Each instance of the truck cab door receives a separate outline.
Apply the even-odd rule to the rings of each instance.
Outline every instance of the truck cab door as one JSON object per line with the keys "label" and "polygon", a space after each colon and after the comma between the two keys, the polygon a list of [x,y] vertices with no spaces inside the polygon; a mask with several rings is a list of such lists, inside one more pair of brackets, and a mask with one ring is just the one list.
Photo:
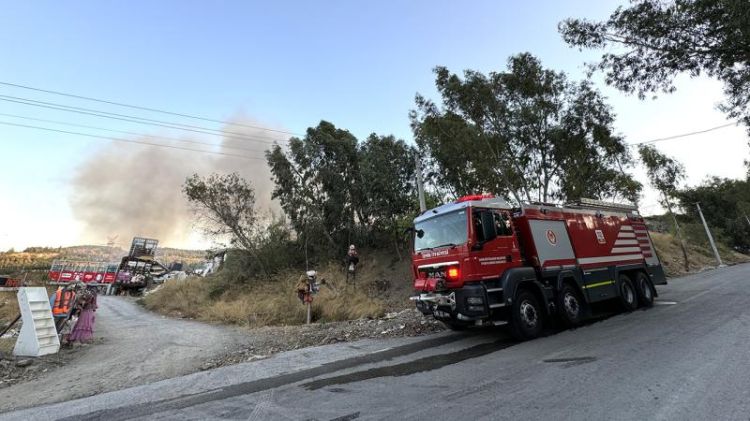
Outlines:
{"label": "truck cab door", "polygon": [[494,247],[495,253],[503,257],[506,264],[511,264],[511,266],[516,266],[520,265],[520,251],[509,211],[503,210],[493,210],[493,218],[497,235]]}
{"label": "truck cab door", "polygon": [[472,250],[475,272],[479,279],[486,279],[497,278],[507,267],[520,265],[520,254],[509,213],[502,210],[476,210],[472,216],[475,222],[474,228],[475,236],[475,242]]}

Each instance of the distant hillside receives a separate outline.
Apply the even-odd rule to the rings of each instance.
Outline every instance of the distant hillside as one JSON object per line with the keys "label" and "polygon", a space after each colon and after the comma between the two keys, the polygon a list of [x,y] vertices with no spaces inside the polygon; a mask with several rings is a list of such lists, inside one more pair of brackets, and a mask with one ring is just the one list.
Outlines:
{"label": "distant hillside", "polygon": [[[118,262],[128,252],[118,247],[113,247],[90,245],[75,246],[58,248],[40,247],[30,247],[21,252],[0,252],[0,273],[12,272],[22,270],[44,270],[48,269],[53,260],[59,259],[64,260],[79,260],[113,262]],[[202,250],[187,250],[172,248],[157,248],[157,259],[165,265],[175,261],[181,261],[191,267],[197,267],[205,258],[206,252]]]}

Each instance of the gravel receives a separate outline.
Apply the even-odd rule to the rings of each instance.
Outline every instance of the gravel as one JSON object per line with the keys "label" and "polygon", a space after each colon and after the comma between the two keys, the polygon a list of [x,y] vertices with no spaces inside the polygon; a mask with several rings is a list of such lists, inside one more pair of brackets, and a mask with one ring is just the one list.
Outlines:
{"label": "gravel", "polygon": [[387,313],[383,318],[375,319],[362,319],[340,322],[297,326],[267,327],[249,330],[253,339],[252,344],[217,358],[208,360],[200,368],[204,370],[234,364],[262,359],[276,353],[302,348],[344,342],[349,342],[367,338],[385,338],[418,336],[445,330],[445,325],[433,319],[424,317],[417,309],[408,309],[397,312]]}

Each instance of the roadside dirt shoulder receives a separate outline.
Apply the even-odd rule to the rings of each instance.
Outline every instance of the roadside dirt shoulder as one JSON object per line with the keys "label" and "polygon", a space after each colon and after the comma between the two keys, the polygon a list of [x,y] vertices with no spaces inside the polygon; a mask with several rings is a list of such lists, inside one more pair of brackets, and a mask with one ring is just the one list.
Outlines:
{"label": "roadside dirt shoulder", "polygon": [[423,335],[443,330],[443,325],[431,319],[425,318],[414,309],[390,313],[380,319],[363,319],[336,323],[242,329],[162,316],[145,310],[132,299],[123,297],[100,297],[96,320],[95,342],[91,344],[64,350],[58,355],[35,359],[26,367],[17,367],[16,362],[6,360],[0,366],[0,377],[11,380],[0,384],[0,411],[4,411],[69,400],[167,379],[202,370],[265,358],[279,352],[312,346],[351,341],[367,338],[381,338]]}

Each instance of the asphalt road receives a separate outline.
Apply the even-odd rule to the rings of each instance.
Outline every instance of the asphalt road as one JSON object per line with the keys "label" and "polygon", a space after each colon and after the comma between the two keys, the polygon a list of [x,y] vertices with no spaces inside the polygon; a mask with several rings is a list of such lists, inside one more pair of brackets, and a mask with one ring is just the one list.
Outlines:
{"label": "asphalt road", "polygon": [[669,286],[660,287],[657,305],[648,310],[613,316],[577,329],[554,334],[531,342],[517,343],[496,332],[448,333],[419,338],[360,342],[293,351],[266,360],[219,369],[84,399],[0,415],[0,419],[144,419],[342,420],[363,419],[616,419],[631,420],[748,419],[750,407],[750,264],[711,271],[671,281]]}

